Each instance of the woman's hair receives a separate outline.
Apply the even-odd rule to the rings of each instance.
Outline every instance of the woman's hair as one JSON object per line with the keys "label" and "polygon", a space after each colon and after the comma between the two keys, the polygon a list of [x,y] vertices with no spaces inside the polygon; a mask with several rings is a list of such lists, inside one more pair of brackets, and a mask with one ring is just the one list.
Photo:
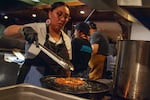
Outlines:
{"label": "woman's hair", "polygon": [[90,35],[89,32],[90,27],[89,26],[87,23],[83,22],[80,23],[75,26],[75,29],[79,30],[79,31],[84,33],[86,35]]}
{"label": "woman's hair", "polygon": [[52,11],[58,7],[62,6],[66,6],[70,11],[70,8],[66,3],[62,2],[54,2],[51,6],[50,11]]}

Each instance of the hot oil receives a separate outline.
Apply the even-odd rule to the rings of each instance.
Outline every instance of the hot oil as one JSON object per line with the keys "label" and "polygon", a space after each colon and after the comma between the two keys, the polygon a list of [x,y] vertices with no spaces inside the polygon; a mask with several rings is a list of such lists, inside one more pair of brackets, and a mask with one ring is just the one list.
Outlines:
{"label": "hot oil", "polygon": [[69,70],[67,72],[67,77],[68,81],[71,81],[71,78],[72,72],[73,71]]}
{"label": "hot oil", "polygon": [[69,69],[66,73],[67,73],[67,77],[70,78],[72,73]]}

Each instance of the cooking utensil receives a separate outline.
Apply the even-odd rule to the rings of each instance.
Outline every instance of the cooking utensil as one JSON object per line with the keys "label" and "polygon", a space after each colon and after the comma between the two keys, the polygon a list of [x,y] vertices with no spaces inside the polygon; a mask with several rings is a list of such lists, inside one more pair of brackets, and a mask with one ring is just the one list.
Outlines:
{"label": "cooking utensil", "polygon": [[59,84],[54,81],[54,80],[59,77],[54,76],[46,76],[42,78],[41,77],[41,82],[42,82],[44,87],[56,90],[62,92],[72,94],[78,94],[93,93],[104,93],[109,91],[110,90],[109,86],[103,83],[98,82],[93,80],[90,80],[82,78],[80,79],[86,82],[83,84],[84,85],[73,87],[71,87],[64,85]]}
{"label": "cooking utensil", "polygon": [[93,9],[84,21],[85,22],[87,22],[92,15],[95,11],[95,9]]}
{"label": "cooking utensil", "polygon": [[75,70],[74,69],[74,67],[71,63],[71,62],[66,60],[59,56],[51,50],[46,47],[38,42],[37,40],[35,43],[35,45],[40,49],[47,55],[55,61],[62,67],[66,70],[71,71]]}

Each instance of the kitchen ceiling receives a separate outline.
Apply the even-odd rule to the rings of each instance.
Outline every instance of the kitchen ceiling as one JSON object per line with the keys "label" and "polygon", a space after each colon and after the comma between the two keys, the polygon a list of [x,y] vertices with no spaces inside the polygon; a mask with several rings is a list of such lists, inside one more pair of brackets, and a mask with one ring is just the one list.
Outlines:
{"label": "kitchen ceiling", "polygon": [[[35,0],[34,1],[28,0],[1,0],[0,7],[0,24],[7,26],[11,24],[23,24],[31,22],[42,22],[46,20],[47,18],[47,13],[45,10],[45,9],[50,7],[49,4],[50,4],[57,1],[58,0],[40,0],[40,2]],[[72,28],[71,25],[79,21],[85,21],[87,18],[88,16],[89,18],[89,20],[95,21],[118,22],[120,18],[122,20],[123,18],[123,28],[124,26],[126,31],[127,30],[126,28],[129,22],[120,15],[111,9],[97,9],[96,8],[84,3],[77,0],[60,0],[66,2],[69,6],[70,4],[71,12],[71,18],[70,23],[67,24],[69,28]],[[85,14],[80,14],[81,9],[85,11]],[[7,20],[3,18],[6,14],[9,18]],[[94,9],[96,9],[94,12],[90,17],[89,16],[90,14]],[[33,19],[32,14],[36,14],[37,16],[35,19],[34,17]],[[97,5],[102,2],[97,1]],[[99,5],[102,7],[106,5]],[[126,34],[125,32],[123,33]],[[126,35],[124,36],[127,37]],[[99,7],[98,5],[97,7]],[[114,34],[116,34],[115,32]],[[92,1],[93,3],[93,0]],[[122,26],[122,23],[121,24]]]}
{"label": "kitchen ceiling", "polygon": [[[47,17],[47,13],[43,10],[49,7],[49,3],[50,4],[57,1],[58,0],[1,0],[0,7],[0,23],[1,23],[7,26],[7,25],[12,24],[22,24],[30,22],[41,21],[45,21]],[[71,21],[84,21],[89,15],[93,9],[89,7],[83,3],[77,0],[60,0],[66,2],[71,8],[71,12],[74,12],[71,15]],[[92,20],[105,21],[105,20],[110,21],[114,21],[117,20],[113,17],[116,16],[116,13],[112,11],[98,11],[96,10],[89,19]],[[9,17],[9,20],[5,20],[2,18],[6,15],[10,16]],[[37,18],[33,18],[30,16],[34,13],[37,14]],[[84,10],[85,12],[85,14],[79,14],[80,10]]]}
{"label": "kitchen ceiling", "polygon": [[[150,0],[134,0],[134,3],[133,0],[98,0],[97,2],[93,2],[93,0],[79,0],[85,3],[86,3],[89,7],[97,9],[98,11],[101,10],[111,10],[118,14],[119,15],[128,20],[128,21],[141,23],[149,29],[150,29]],[[141,4],[140,5],[136,2],[139,1],[141,1]],[[122,2],[122,5],[121,5],[117,2]],[[131,5],[128,5],[129,4]]]}
{"label": "kitchen ceiling", "polygon": [[[130,23],[130,22],[134,22],[137,19],[144,25],[149,29],[150,29],[150,7],[147,5],[150,5],[150,4],[149,0],[144,0],[144,7],[136,7],[130,6],[130,7],[125,5],[123,6],[119,6],[116,4],[116,0],[106,0],[97,0],[96,2],[92,2],[95,0],[79,0],[81,1],[75,0],[60,0],[59,1],[63,1],[69,4],[71,8],[71,18],[71,23],[66,24],[70,27],[73,25],[71,24],[79,21],[83,21],[86,20],[86,19],[93,10],[94,9],[96,9],[93,14],[89,17],[89,20],[98,21],[105,21],[118,22],[121,26],[123,31],[124,37],[128,38],[129,29],[131,24]],[[49,4],[51,4],[54,2],[58,1],[58,0],[1,0],[0,7],[0,24],[7,26],[11,24],[23,24],[31,22],[42,22],[46,20],[47,18],[47,13],[45,10],[45,9],[50,7]],[[84,10],[85,12],[85,14],[79,14],[80,10]],[[35,18],[32,17],[32,14],[37,14],[37,17]],[[9,18],[6,20],[5,21],[4,17],[6,14]],[[136,19],[134,19],[135,15],[136,17]],[[130,19],[128,18],[132,18],[133,19]]]}
{"label": "kitchen ceiling", "polygon": [[[1,0],[0,7],[0,13],[4,13],[1,11],[5,11],[10,12],[12,11],[25,9],[25,10],[33,8],[33,7],[39,9],[48,8],[50,3],[51,5],[54,2],[58,1],[62,1],[68,3],[71,7],[72,8],[73,6],[73,11],[75,10],[74,7],[75,6],[82,6],[75,9],[79,9],[81,10],[84,4],[88,5],[88,10],[90,6],[91,9],[95,9],[99,12],[105,12],[105,13],[109,12],[113,13],[115,12],[119,14],[125,18],[126,18],[130,21],[133,21],[134,23],[134,19],[128,19],[130,14],[131,13],[124,12],[126,11],[117,5],[117,1],[126,1],[124,0],[98,0],[97,2],[93,2],[93,0],[79,0],[81,1],[77,0]],[[139,13],[143,13],[141,14],[147,17],[148,16],[149,18],[150,14],[147,11],[150,11],[149,9],[150,5],[150,1],[148,0],[142,0],[143,2],[143,6],[139,8],[139,9],[143,9],[139,11],[141,12]],[[126,8],[130,8],[130,10],[131,12],[132,8],[134,11],[135,9],[136,8],[138,7],[134,7],[131,6]],[[138,10],[138,9],[136,9],[137,12]],[[124,5],[125,7],[127,6],[125,5]],[[129,10],[129,9],[127,9],[125,10]],[[146,12],[145,11],[146,8]]]}
{"label": "kitchen ceiling", "polygon": [[[72,14],[71,15],[71,21],[84,21],[89,15],[92,11],[93,9],[97,9],[96,10],[90,17],[89,20],[104,21],[116,21],[116,17],[114,16],[122,17],[127,20],[133,22],[139,21],[144,25],[150,29],[150,2],[147,0],[142,0],[144,1],[143,4],[145,6],[139,7],[134,6],[129,6],[123,5],[125,6],[119,6],[116,4],[116,0],[107,0],[98,0],[97,2],[93,2],[93,0],[79,0],[81,1],[75,0],[60,0],[59,1],[63,1],[67,3],[70,5]],[[45,21],[47,18],[47,14],[43,9],[49,8],[50,7],[49,4],[51,4],[54,2],[58,1],[59,0],[5,0],[1,0],[0,7],[0,23],[6,25],[6,26],[10,24],[22,24],[30,22]],[[9,17],[9,20],[5,20],[2,18],[6,15],[10,16]],[[79,14],[80,10],[84,10],[85,12],[85,14]],[[33,13],[38,15],[36,16],[38,17],[34,18],[30,15],[34,14]]]}

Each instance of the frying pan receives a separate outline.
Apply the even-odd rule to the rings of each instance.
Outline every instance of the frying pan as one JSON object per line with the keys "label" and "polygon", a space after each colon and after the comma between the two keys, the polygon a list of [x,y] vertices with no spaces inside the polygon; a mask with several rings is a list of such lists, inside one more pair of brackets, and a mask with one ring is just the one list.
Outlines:
{"label": "frying pan", "polygon": [[43,87],[56,90],[64,93],[75,94],[79,94],[94,93],[104,93],[109,91],[110,90],[109,86],[103,83],[92,80],[90,80],[83,78],[79,78],[84,81],[86,82],[83,84],[84,85],[74,87],[70,87],[65,85],[59,84],[54,81],[56,78],[61,77],[59,76],[54,76],[48,75],[50,76],[46,76],[42,78],[41,77],[41,82],[43,86]]}

